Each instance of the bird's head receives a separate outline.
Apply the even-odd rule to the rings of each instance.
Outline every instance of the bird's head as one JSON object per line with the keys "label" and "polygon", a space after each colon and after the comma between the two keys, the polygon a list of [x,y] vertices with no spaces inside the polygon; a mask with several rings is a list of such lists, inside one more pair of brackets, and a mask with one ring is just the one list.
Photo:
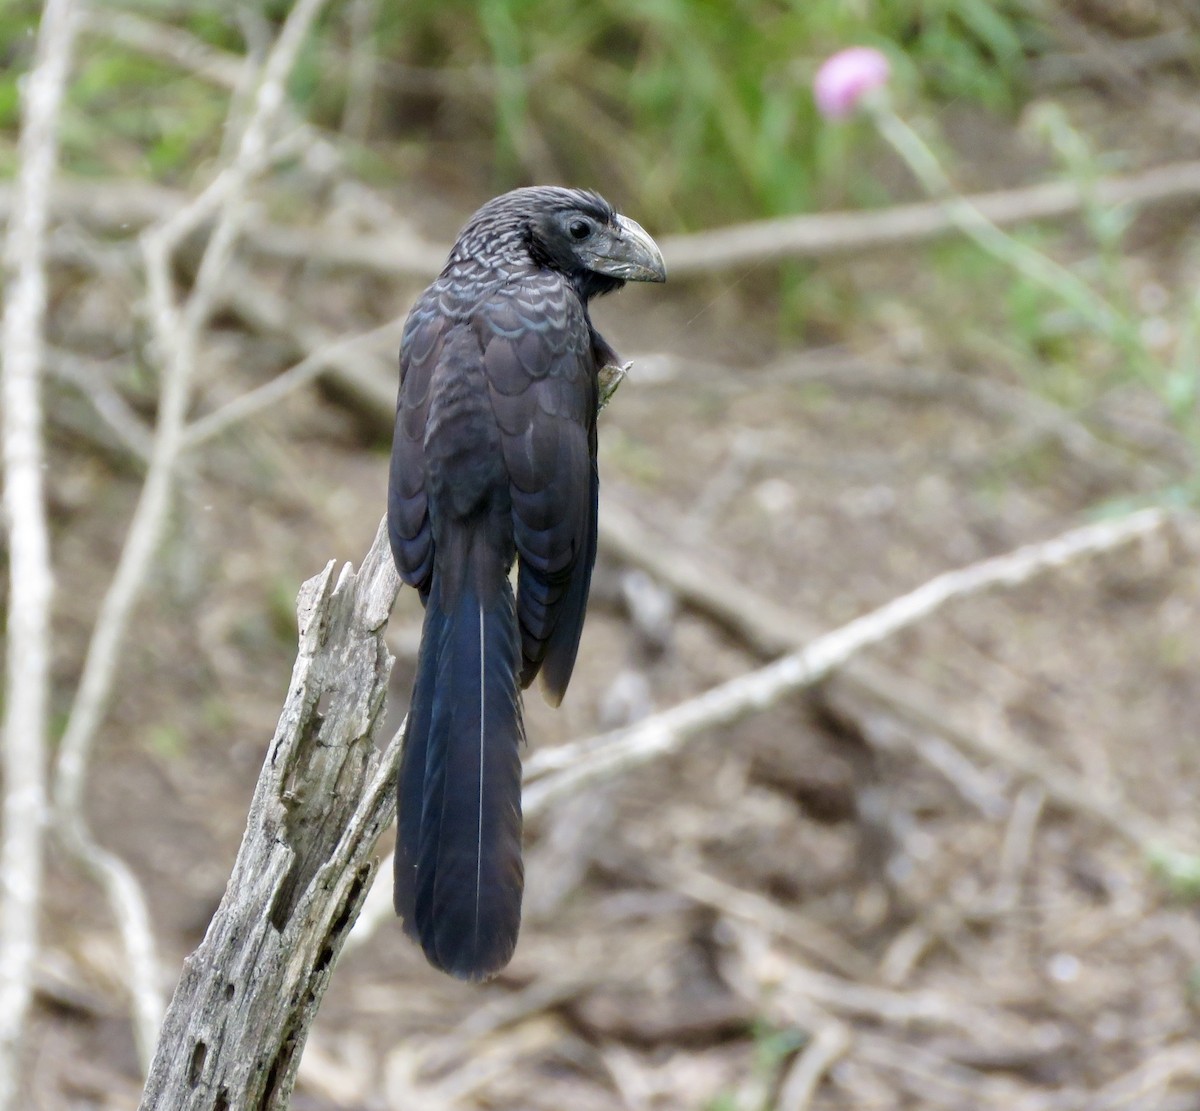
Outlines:
{"label": "bird's head", "polygon": [[619,288],[627,281],[665,282],[666,272],[662,254],[652,238],[634,221],[616,212],[608,202],[594,192],[556,187],[532,187],[512,191],[494,199],[478,211],[460,237],[460,244],[467,239],[478,240],[477,246],[499,246],[502,239],[506,249],[520,248],[538,266],[565,274],[584,300]]}

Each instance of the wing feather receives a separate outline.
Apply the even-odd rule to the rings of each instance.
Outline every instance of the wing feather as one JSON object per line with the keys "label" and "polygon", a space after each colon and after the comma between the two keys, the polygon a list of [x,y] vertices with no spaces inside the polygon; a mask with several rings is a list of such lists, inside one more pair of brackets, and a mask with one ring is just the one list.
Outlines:
{"label": "wing feather", "polygon": [[595,553],[596,479],[595,458],[596,368],[590,328],[581,301],[560,276],[547,272],[520,284],[499,289],[483,305],[476,318],[492,402],[510,481],[514,537],[518,560],[517,614],[521,632],[522,684],[527,686],[545,664],[554,676],[546,691],[552,702],[560,699],[573,668]]}
{"label": "wing feather", "polygon": [[439,361],[449,320],[439,306],[439,291],[435,284],[415,306],[408,319],[402,340],[400,358],[400,384],[389,476],[388,507],[389,538],[396,566],[403,581],[427,596],[433,568],[433,542],[428,513],[424,444],[433,375]]}

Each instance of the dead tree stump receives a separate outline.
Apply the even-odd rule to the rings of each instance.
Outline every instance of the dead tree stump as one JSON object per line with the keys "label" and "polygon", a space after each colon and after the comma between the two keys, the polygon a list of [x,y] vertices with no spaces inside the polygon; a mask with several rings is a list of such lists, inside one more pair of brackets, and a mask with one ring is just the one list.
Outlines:
{"label": "dead tree stump", "polygon": [[278,1111],[288,1106],[303,1045],[339,953],[378,867],[373,847],[395,813],[394,781],[399,758],[399,737],[381,754],[375,744],[393,661],[382,636],[399,585],[382,525],[358,573],[347,564],[335,580],[333,563],[303,586],[298,601],[299,651],[286,701],[255,790],[244,838],[223,898],[200,946],[186,961],[162,1027],[140,1107],[142,1111]]}

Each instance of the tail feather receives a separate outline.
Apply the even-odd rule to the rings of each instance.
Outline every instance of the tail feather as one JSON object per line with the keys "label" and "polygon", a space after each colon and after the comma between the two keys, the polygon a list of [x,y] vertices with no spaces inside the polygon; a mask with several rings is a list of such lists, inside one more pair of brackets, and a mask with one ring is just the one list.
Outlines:
{"label": "tail feather", "polygon": [[406,933],[415,940],[420,940],[416,930],[417,869],[423,821],[426,769],[438,660],[442,654],[447,624],[438,604],[430,596],[427,606],[417,665],[415,681],[405,728],[405,736],[398,779],[398,805],[397,838],[394,859],[394,908],[401,918]]}
{"label": "tail feather", "polygon": [[436,572],[429,598],[399,780],[399,829],[395,865],[395,903],[407,933],[420,943],[432,964],[462,979],[483,979],[508,963],[516,944],[523,887],[520,746],[523,730],[517,679],[520,659],[513,593],[502,572],[494,589],[484,592],[466,576],[452,602],[444,598]]}
{"label": "tail feather", "polygon": [[589,597],[592,574],[598,546],[598,472],[593,458],[591,481],[591,503],[584,548],[573,571],[569,585],[561,604],[561,612],[546,647],[545,658],[541,673],[542,690],[550,705],[558,706],[562,701],[572,674],[579,647]]}

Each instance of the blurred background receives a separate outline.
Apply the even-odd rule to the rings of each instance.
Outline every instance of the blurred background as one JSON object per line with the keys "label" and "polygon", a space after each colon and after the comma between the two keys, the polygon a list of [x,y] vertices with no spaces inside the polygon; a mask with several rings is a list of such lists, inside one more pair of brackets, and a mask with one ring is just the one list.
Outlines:
{"label": "blurred background", "polygon": [[[436,0],[336,0],[326,5],[294,66],[278,149],[249,191],[250,214],[201,337],[189,418],[200,420],[308,358],[316,374],[184,455],[165,535],[133,616],[87,785],[86,810],[98,840],[128,861],[144,888],[169,984],[220,900],[295,657],[295,593],[330,560],[359,561],[383,513],[398,326],[466,217],[494,193],[536,181],[593,187],[655,235],[678,270],[666,287],[633,287],[594,306],[598,327],[634,369],[601,419],[602,549],[576,678],[560,711],[526,700],[531,752],[636,720],[746,672],[944,572],[1145,504],[1177,506],[1176,522],[1141,542],[955,604],[876,648],[820,686],[690,741],[680,752],[561,801],[527,828],[527,911],[516,959],[496,982],[472,988],[437,975],[387,920],[341,961],[305,1057],[293,1106],[308,1109],[541,1108],[730,1111],[901,1108],[1193,1111],[1200,1103],[1200,869],[1163,868],[1160,847],[1200,844],[1200,580],[1195,555],[1200,366],[1200,15],[1193,0]],[[230,160],[253,82],[289,6],[176,0],[113,0],[87,8],[62,121],[62,181],[53,205],[46,394],[55,597],[54,718],[60,732],[142,482],[160,385],[138,235],[175,214]],[[140,1092],[123,953],[103,897],[68,859],[51,854],[27,1064],[29,1108],[132,1109]],[[826,55],[853,43],[877,46],[892,62],[891,100],[966,195],[1009,191],[1009,232],[1087,285],[1113,313],[1119,344],[1043,285],[908,209],[928,194],[866,117],[834,125],[815,112],[810,80]],[[20,83],[32,60],[38,4],[8,0],[0,8],[0,175],[16,173]],[[406,708],[422,611],[408,590],[392,613],[392,723]],[[810,247],[760,250],[752,222],[801,215]],[[175,255],[174,279],[186,296],[207,231],[199,226]],[[1047,185],[1080,199],[1042,220],[1031,187]],[[900,233],[885,236],[871,216],[888,211]]]}

